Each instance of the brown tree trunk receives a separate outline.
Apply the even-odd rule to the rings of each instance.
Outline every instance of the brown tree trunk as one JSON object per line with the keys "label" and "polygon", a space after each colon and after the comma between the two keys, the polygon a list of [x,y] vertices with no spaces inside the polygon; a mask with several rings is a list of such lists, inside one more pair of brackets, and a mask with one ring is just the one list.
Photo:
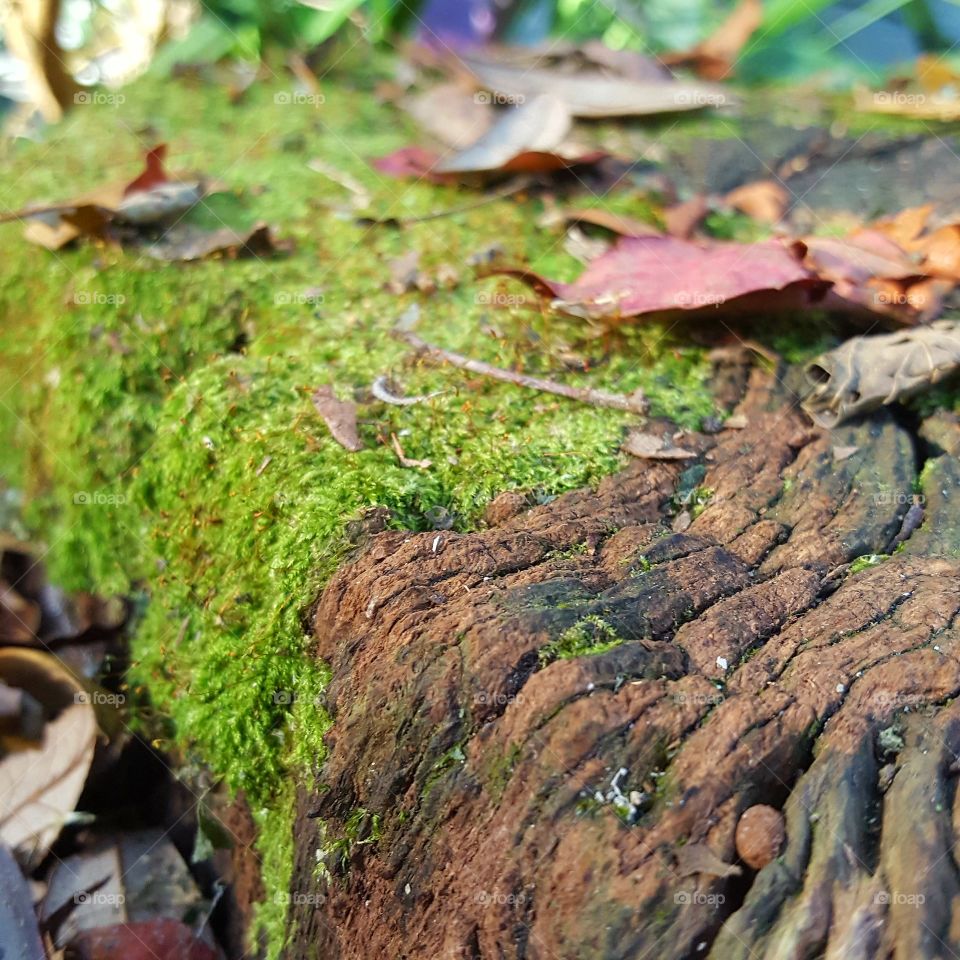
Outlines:
{"label": "brown tree trunk", "polygon": [[[681,463],[638,462],[592,489],[569,494],[476,534],[383,532],[328,585],[315,616],[317,654],[331,663],[329,751],[314,789],[303,793],[296,833],[298,864],[292,888],[294,958],[681,958],[948,957],[960,950],[960,880],[958,874],[960,708],[950,702],[960,691],[960,528],[956,515],[960,423],[941,413],[915,432],[885,411],[830,433],[812,428],[791,405],[755,389],[741,406],[748,427],[694,439],[700,459]],[[743,812],[758,803],[783,811],[786,838],[780,855],[757,871],[741,860],[734,835]],[[874,566],[851,573],[853,559],[892,552]]]}

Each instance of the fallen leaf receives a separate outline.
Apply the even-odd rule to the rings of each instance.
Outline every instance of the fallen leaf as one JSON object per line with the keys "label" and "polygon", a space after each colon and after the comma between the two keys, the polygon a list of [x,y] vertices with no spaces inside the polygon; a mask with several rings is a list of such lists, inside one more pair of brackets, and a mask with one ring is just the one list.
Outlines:
{"label": "fallen leaf", "polygon": [[518,66],[472,55],[459,58],[482,85],[512,103],[526,104],[543,95],[551,95],[563,101],[573,116],[591,118],[646,115],[693,110],[730,104],[734,99],[723,87],[709,84],[668,80],[645,82],[610,75],[599,70],[586,70],[570,73],[551,67]]}
{"label": "fallen leaf", "polygon": [[447,146],[457,150],[463,149],[476,142],[488,131],[496,120],[489,96],[485,99],[459,83],[444,83],[424,92],[404,99],[401,105],[414,119],[425,132]]}
{"label": "fallen leaf", "polygon": [[854,445],[833,445],[832,452],[834,461],[841,462],[848,459],[859,450],[859,447]]}
{"label": "fallen leaf", "polygon": [[324,385],[315,390],[312,397],[313,405],[324,421],[334,439],[349,452],[360,452],[365,446],[358,434],[357,423],[357,407],[353,402],[338,400],[331,385]]}
{"label": "fallen leaf", "polygon": [[771,180],[761,180],[745,184],[727,193],[724,200],[728,205],[761,223],[775,224],[781,221],[787,209],[790,198],[789,192],[781,184]]}
{"label": "fallen leaf", "polygon": [[635,237],[648,236],[658,236],[662,233],[654,226],[624,215],[601,209],[588,209],[584,208],[558,212],[557,218],[567,223],[580,223],[600,227],[618,235]]}
{"label": "fallen leaf", "polygon": [[960,369],[960,321],[940,321],[927,326],[920,326],[896,333],[853,337],[837,348],[822,355],[805,368],[810,391],[802,405],[819,425],[830,428],[847,420],[923,391]]}
{"label": "fallen leaf", "polygon": [[278,242],[267,224],[261,222],[246,230],[238,230],[228,227],[212,230],[185,223],[177,224],[165,232],[161,238],[145,246],[144,251],[155,259],[166,261],[194,261],[217,255],[232,259],[243,257],[266,257],[289,250],[289,244]]}
{"label": "fallen leaf", "polygon": [[752,244],[723,243],[697,244],[670,237],[623,238],[609,252],[591,263],[573,284],[549,280],[523,268],[494,267],[487,273],[511,275],[533,287],[540,295],[552,298],[554,306],[562,312],[590,319],[616,321],[644,315],[723,308],[753,309],[787,305],[802,306],[821,295],[826,285],[802,265],[803,244],[785,244],[775,240]]}
{"label": "fallen leaf", "polygon": [[163,167],[167,146],[160,144],[146,153],[144,171],[131,181],[104,185],[75,199],[55,204],[26,208],[0,216],[0,222],[28,221],[24,236],[30,241],[54,251],[83,236],[103,237],[112,223],[117,222],[138,226],[153,225],[185,213],[205,195],[206,187],[202,182],[170,180]]}
{"label": "fallen leaf", "polygon": [[696,453],[677,446],[670,442],[665,437],[633,429],[628,435],[622,447],[623,451],[630,455],[643,459],[666,460],[681,460],[695,458]]}
{"label": "fallen leaf", "polygon": [[0,650],[0,678],[9,686],[22,689],[42,704],[47,720],[40,747],[5,737],[0,739],[0,745],[6,751],[0,762],[0,839],[13,849],[22,862],[35,863],[42,859],[56,838],[80,796],[93,758],[97,734],[97,721],[84,686],[52,656],[35,650],[10,647]]}
{"label": "fallen leaf", "polygon": [[70,956],[75,960],[217,960],[217,952],[197,937],[187,925],[178,920],[169,918],[160,918],[152,920],[97,928],[82,932],[70,944]]}
{"label": "fallen leaf", "polygon": [[19,591],[15,590],[4,580],[0,580],[0,644],[30,644],[35,642],[41,619],[41,611],[39,605],[24,597]]}
{"label": "fallen leaf", "polygon": [[696,194],[688,200],[667,208],[663,214],[667,232],[671,236],[683,239],[689,239],[709,211],[710,207],[708,198],[701,194]]}
{"label": "fallen leaf", "polygon": [[700,76],[709,80],[721,80],[730,75],[741,52],[753,34],[760,26],[763,20],[762,0],[742,0],[711,36],[687,51],[668,54],[660,58],[668,65],[690,67]]}
{"label": "fallen leaf", "polygon": [[39,702],[24,690],[8,686],[0,681],[0,737],[13,737],[19,740],[38,741],[42,738],[44,722],[43,707]]}
{"label": "fallen leaf", "polygon": [[[158,829],[145,829],[101,837],[78,853],[59,859],[50,875],[41,913],[45,923],[66,913],[54,932],[54,945],[63,948],[84,931],[124,923],[145,921],[165,916],[181,917],[202,912],[204,899],[191,874],[188,866],[171,841]],[[84,896],[82,892],[96,888],[97,896]],[[63,909],[73,902],[76,908],[68,912]]]}
{"label": "fallen leaf", "polygon": [[734,864],[727,863],[720,858],[705,843],[692,843],[676,848],[674,852],[677,862],[677,871],[680,876],[684,877],[695,874],[702,874],[719,877],[739,876],[742,872],[741,868]]}
{"label": "fallen leaf", "polygon": [[1,955],[16,960],[47,960],[33,907],[30,886],[7,847],[0,843],[0,947]]}
{"label": "fallen leaf", "polygon": [[439,154],[435,151],[419,146],[407,146],[399,149],[390,154],[372,160],[371,165],[380,172],[388,176],[398,179],[417,178],[439,183],[448,183],[454,181],[453,177],[442,177],[433,172],[433,168],[439,160]]}

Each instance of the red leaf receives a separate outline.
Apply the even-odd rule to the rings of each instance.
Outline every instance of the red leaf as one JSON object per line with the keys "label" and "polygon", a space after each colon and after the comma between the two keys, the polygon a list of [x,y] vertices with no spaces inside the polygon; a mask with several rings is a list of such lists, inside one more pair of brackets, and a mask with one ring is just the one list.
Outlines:
{"label": "red leaf", "polygon": [[150,150],[145,157],[145,170],[124,188],[123,194],[124,198],[134,192],[149,190],[157,186],[168,182],[168,178],[164,170],[163,164],[165,159],[167,148],[166,144],[159,144]]}
{"label": "red leaf", "polygon": [[80,960],[217,960],[216,952],[209,946],[196,938],[192,930],[180,921],[168,918],[120,924],[92,929],[81,933],[70,943],[71,955]]}
{"label": "red leaf", "polygon": [[801,306],[820,296],[828,286],[802,265],[803,243],[786,244],[774,240],[753,244],[720,243],[705,246],[666,236],[624,238],[609,251],[592,262],[575,283],[551,281],[525,269],[496,269],[491,272],[510,275],[526,282],[544,296],[551,297],[560,311],[587,318],[622,319],[643,315],[725,308],[754,308],[790,305]]}

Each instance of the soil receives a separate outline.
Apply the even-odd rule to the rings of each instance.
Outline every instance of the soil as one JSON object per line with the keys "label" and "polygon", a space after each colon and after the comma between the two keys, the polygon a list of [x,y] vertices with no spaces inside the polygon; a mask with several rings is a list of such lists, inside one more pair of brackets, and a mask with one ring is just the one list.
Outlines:
{"label": "soil", "polygon": [[[918,425],[884,412],[830,432],[812,428],[775,377],[756,373],[738,409],[746,428],[681,438],[695,462],[638,461],[598,485],[531,508],[520,494],[488,512],[490,528],[471,534],[381,532],[329,582],[315,613],[316,656],[330,663],[328,755],[314,790],[301,793],[296,828],[297,861],[291,891],[294,958],[554,958],[941,957],[960,941],[960,880],[953,854],[960,835],[960,794],[955,791],[960,731],[960,635],[960,530],[951,503],[959,492],[960,420],[942,412]],[[736,835],[740,814],[759,803],[783,812],[783,851],[758,872],[737,858]],[[911,533],[919,503],[924,521]]]}

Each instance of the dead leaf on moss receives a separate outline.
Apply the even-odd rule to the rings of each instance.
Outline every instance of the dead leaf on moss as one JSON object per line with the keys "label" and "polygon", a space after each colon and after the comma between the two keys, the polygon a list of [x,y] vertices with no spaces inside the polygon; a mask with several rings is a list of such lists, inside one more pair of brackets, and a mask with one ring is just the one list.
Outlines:
{"label": "dead leaf on moss", "polygon": [[476,142],[487,133],[495,121],[495,114],[489,98],[478,97],[471,88],[458,83],[443,83],[424,92],[407,97],[400,103],[426,133],[445,145],[456,150],[461,150]]}
{"label": "dead leaf on moss", "polygon": [[247,257],[267,257],[290,250],[290,244],[278,242],[268,224],[261,222],[246,230],[238,230],[228,227],[212,230],[185,223],[178,224],[166,231],[162,237],[144,247],[144,252],[158,260],[190,262],[216,256],[232,259]]}
{"label": "dead leaf on moss", "polygon": [[605,118],[625,116],[638,116],[694,110],[731,104],[734,99],[728,91],[718,85],[675,80],[671,77],[650,81],[640,81],[610,74],[599,69],[584,69],[572,72],[549,66],[516,65],[494,57],[474,55],[460,57],[460,61],[474,76],[480,84],[508,102],[529,103],[542,95],[554,96],[564,102],[573,116],[587,118]]}
{"label": "dead leaf on moss", "polygon": [[787,209],[790,198],[789,192],[778,182],[771,180],[762,180],[749,183],[730,191],[724,198],[725,203],[761,223],[775,224],[781,221]]}
{"label": "dead leaf on moss", "polygon": [[638,430],[633,430],[628,435],[622,447],[624,452],[641,459],[666,460],[682,460],[694,458],[698,455],[694,452],[675,445],[666,437]]}
{"label": "dead leaf on moss", "polygon": [[757,310],[786,306],[801,307],[822,295],[825,284],[801,263],[805,247],[773,240],[752,244],[722,243],[698,244],[671,237],[622,238],[608,253],[591,262],[576,281],[567,283],[549,280],[524,268],[495,267],[487,273],[513,276],[531,286],[541,295],[552,299],[554,308],[570,315],[616,323],[640,316],[679,312]]}
{"label": "dead leaf on moss", "polygon": [[141,226],[154,225],[181,215],[190,209],[205,195],[206,187],[202,181],[182,181],[171,179],[165,172],[166,145],[160,144],[146,153],[143,172],[131,181],[104,185],[75,199],[53,204],[30,207],[2,215],[0,222],[27,221],[25,236],[29,241],[55,251],[83,236],[104,237],[113,223],[120,223]]}
{"label": "dead leaf on moss", "polygon": [[806,375],[811,390],[802,405],[819,425],[831,428],[849,419],[921,392],[957,372],[960,367],[960,321],[940,321],[927,326],[920,326],[896,333],[853,337],[836,349],[822,355],[806,367]]}
{"label": "dead leaf on moss", "polygon": [[334,439],[349,452],[358,452],[364,449],[365,445],[359,436],[357,425],[357,406],[351,401],[345,401],[338,399],[331,385],[325,385],[316,389],[312,396],[313,405],[327,426]]}

